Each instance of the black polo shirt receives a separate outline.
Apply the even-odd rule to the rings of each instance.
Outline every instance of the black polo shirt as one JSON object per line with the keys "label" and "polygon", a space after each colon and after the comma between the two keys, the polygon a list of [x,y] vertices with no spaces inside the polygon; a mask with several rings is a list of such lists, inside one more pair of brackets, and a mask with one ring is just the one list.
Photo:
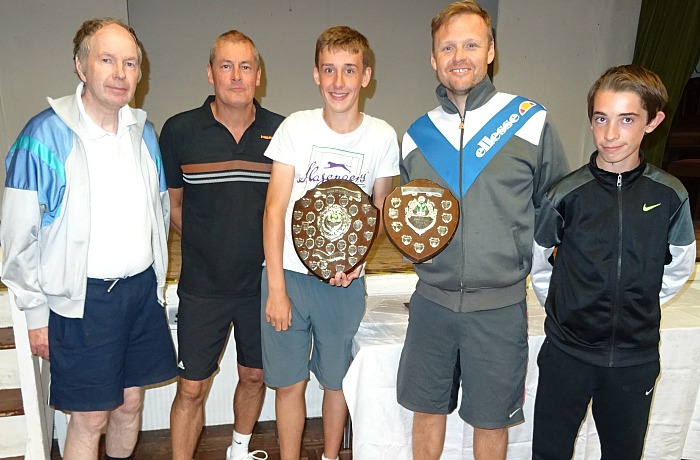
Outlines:
{"label": "black polo shirt", "polygon": [[272,136],[284,118],[265,109],[255,100],[256,118],[237,143],[226,127],[214,118],[210,105],[215,96],[210,96],[201,107],[172,116],[163,126],[160,142],[168,188],[183,188],[182,249],[182,268],[178,287],[191,294],[205,296],[244,296],[260,293],[261,268],[264,258],[262,242],[262,219],[272,161],[263,155]]}

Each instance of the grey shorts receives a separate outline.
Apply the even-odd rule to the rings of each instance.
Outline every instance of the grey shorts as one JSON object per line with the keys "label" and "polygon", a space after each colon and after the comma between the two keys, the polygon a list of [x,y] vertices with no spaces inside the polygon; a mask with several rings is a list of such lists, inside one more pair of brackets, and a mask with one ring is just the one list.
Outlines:
{"label": "grey shorts", "polygon": [[399,404],[412,411],[432,414],[448,414],[455,409],[457,402],[457,391],[461,379],[462,399],[459,414],[464,421],[477,428],[492,429],[505,427],[524,421],[523,410],[524,384],[528,358],[528,345],[526,307],[525,300],[517,304],[497,309],[463,313],[456,313],[424,298],[415,292],[410,301],[408,330],[399,366],[397,386],[397,396]]}
{"label": "grey shorts", "polygon": [[286,270],[284,271],[287,294],[292,305],[292,324],[288,330],[278,332],[265,320],[265,306],[268,294],[268,285],[266,268],[262,276],[261,322],[264,381],[270,387],[282,387],[289,386],[309,378],[309,370],[314,373],[320,384],[331,390],[338,390],[342,388],[342,381],[350,365],[352,340],[358,329],[365,310],[365,285],[363,277],[356,279],[346,288],[332,286],[320,281],[317,277]]}

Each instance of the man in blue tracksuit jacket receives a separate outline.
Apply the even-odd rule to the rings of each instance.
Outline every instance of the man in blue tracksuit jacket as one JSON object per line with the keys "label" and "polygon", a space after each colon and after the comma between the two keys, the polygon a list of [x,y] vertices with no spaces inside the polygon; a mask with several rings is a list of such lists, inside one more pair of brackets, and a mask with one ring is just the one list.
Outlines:
{"label": "man in blue tracksuit jacket", "polygon": [[50,405],[71,412],[63,458],[96,458],[101,432],[106,425],[106,458],[129,458],[136,443],[144,394],[143,386],[169,380],[177,374],[174,350],[163,307],[167,252],[169,201],[156,136],[143,111],[128,107],[140,77],[141,51],[132,28],[110,17],[85,21],[74,38],[74,66],[81,81],[74,95],[49,101],[50,107],[30,120],[10,150],[6,160],[7,171],[0,234],[4,258],[1,275],[10,292],[12,303],[25,312],[32,354],[51,360]]}
{"label": "man in blue tracksuit jacket", "polygon": [[450,190],[460,203],[460,221],[452,242],[432,260],[414,266],[419,280],[410,302],[408,331],[400,363],[397,386],[399,404],[415,412],[413,430],[413,454],[416,459],[439,458],[444,443],[446,415],[457,406],[453,392],[455,376],[462,381],[462,402],[459,412],[461,418],[474,427],[474,458],[505,458],[507,447],[507,427],[523,420],[523,391],[528,353],[526,309],[526,281],[530,268],[535,218],[546,190],[569,170],[563,148],[548,115],[541,105],[524,98],[497,92],[486,73],[495,53],[489,15],[474,2],[461,1],[451,4],[432,20],[433,43],[432,63],[440,83],[436,91],[440,106],[417,120],[402,139],[401,183],[416,179],[429,179]]}

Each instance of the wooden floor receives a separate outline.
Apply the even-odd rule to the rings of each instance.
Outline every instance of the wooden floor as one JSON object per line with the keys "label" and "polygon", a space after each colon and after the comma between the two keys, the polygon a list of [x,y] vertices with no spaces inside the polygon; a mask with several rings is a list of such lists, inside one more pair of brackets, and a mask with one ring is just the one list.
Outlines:
{"label": "wooden floor", "polygon": [[[233,425],[207,426],[203,430],[200,442],[194,456],[194,460],[225,460],[226,449],[231,443]],[[142,432],[133,455],[134,460],[171,460],[170,430],[157,430],[153,431]],[[300,460],[320,460],[323,452],[323,443],[322,424],[320,418],[307,419]],[[256,426],[250,447],[250,451],[258,449],[267,451],[269,460],[280,460],[275,422],[259,422]],[[352,460],[352,454],[350,450],[343,450],[340,455],[340,460]],[[51,460],[60,460],[57,443],[55,441],[52,451]]]}

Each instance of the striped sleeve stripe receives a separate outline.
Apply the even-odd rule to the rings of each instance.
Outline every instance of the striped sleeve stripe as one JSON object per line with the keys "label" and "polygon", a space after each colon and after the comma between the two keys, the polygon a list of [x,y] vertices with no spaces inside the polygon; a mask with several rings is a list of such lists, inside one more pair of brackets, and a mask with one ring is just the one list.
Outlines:
{"label": "striped sleeve stripe", "polygon": [[36,154],[43,164],[47,165],[59,177],[61,181],[65,182],[66,176],[64,165],[61,162],[47,146],[37,139],[27,136],[20,136],[13,145],[10,150],[10,156],[12,156],[16,151],[21,150]]}
{"label": "striped sleeve stripe", "polygon": [[220,173],[212,173],[190,174],[183,174],[183,178],[192,180],[211,178],[240,177],[249,177],[252,179],[269,178],[271,174],[269,173],[261,173],[246,171],[227,171]]}
{"label": "striped sleeve stripe", "polygon": [[192,178],[184,177],[184,181],[190,184],[209,184],[214,183],[237,182],[264,183],[269,183],[269,175],[266,177],[261,177],[257,178],[251,177],[230,177],[208,178]]}
{"label": "striped sleeve stripe", "polygon": [[184,174],[188,174],[207,173],[223,171],[241,170],[253,172],[265,172],[270,173],[272,168],[272,164],[254,162],[241,160],[231,160],[231,161],[182,165],[181,169]]}

